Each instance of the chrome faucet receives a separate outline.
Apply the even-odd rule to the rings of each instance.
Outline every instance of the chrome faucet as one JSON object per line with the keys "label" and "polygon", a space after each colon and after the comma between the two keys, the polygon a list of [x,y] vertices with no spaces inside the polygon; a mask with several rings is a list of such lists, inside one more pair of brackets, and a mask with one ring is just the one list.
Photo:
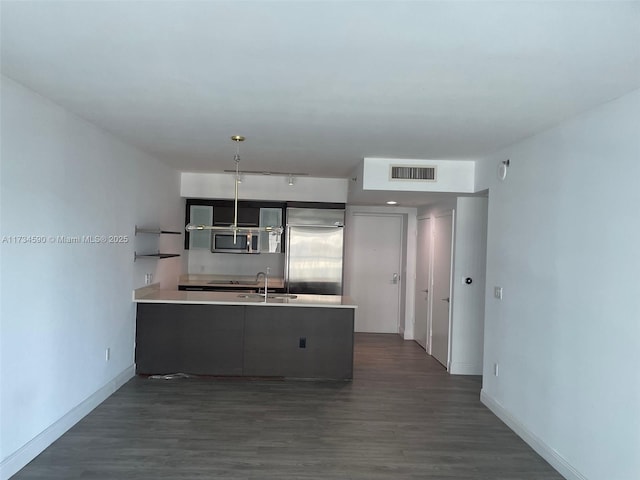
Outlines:
{"label": "chrome faucet", "polygon": [[267,267],[266,272],[258,272],[256,276],[256,282],[258,282],[261,275],[264,277],[264,300],[266,303],[268,296],[268,278],[270,271],[270,267]]}

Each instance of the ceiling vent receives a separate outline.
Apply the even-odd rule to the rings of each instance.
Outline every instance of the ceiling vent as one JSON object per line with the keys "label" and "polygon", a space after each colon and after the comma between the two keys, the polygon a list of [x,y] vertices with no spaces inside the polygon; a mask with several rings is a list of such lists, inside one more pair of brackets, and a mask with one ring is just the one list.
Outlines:
{"label": "ceiling vent", "polygon": [[421,166],[421,167],[402,165],[390,165],[390,180],[400,180],[423,181],[436,181],[436,166]]}

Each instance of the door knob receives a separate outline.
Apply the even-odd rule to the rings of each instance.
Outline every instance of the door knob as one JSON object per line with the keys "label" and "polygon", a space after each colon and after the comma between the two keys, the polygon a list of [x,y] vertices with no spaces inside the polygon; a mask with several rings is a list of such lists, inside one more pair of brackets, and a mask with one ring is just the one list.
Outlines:
{"label": "door knob", "polygon": [[441,299],[442,301],[446,301],[448,304],[450,301],[450,297],[445,298]]}
{"label": "door knob", "polygon": [[420,290],[423,292],[428,293],[428,289],[423,289],[425,290]]}
{"label": "door knob", "polygon": [[392,279],[392,284],[397,284],[398,282],[398,274],[396,273],[394,273]]}

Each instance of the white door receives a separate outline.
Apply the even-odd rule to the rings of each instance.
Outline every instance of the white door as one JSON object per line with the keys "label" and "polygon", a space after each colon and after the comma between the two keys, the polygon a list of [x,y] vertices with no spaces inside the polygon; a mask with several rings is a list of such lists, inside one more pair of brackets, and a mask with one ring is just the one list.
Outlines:
{"label": "white door", "polygon": [[429,351],[428,344],[429,300],[430,296],[429,293],[431,286],[431,218],[418,219],[417,234],[417,254],[415,304],[415,315],[414,334],[416,342],[420,344],[425,350]]}
{"label": "white door", "polygon": [[432,355],[448,369],[449,351],[450,308],[451,274],[452,255],[453,217],[452,212],[442,216],[436,216],[435,222],[433,285],[433,295],[432,326],[431,339]]}
{"label": "white door", "polygon": [[351,276],[350,283],[350,294],[358,305],[355,317],[355,331],[375,333],[399,333],[399,301],[402,243],[402,216],[359,214],[355,213],[352,218],[349,227],[349,251]]}

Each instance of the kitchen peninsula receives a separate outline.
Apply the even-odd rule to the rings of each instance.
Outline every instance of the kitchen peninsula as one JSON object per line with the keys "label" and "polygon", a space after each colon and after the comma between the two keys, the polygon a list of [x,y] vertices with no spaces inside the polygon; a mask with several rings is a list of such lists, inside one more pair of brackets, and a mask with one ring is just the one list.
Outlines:
{"label": "kitchen peninsula", "polygon": [[347,380],[353,377],[353,330],[356,305],[349,297],[330,295],[293,295],[270,294],[265,300],[264,295],[228,292],[162,290],[155,285],[137,289],[134,293],[134,300],[137,304],[136,349],[136,374],[160,374],[183,373],[199,375],[338,379]]}

